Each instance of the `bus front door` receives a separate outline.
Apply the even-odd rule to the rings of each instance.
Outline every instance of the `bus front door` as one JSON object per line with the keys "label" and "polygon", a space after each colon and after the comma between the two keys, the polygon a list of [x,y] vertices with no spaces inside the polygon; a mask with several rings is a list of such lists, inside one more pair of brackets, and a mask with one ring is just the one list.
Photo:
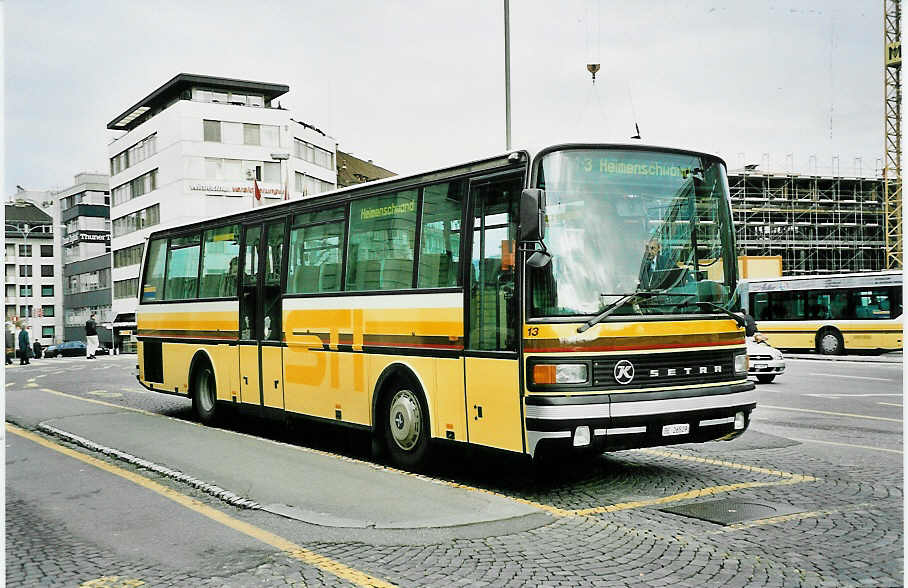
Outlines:
{"label": "bus front door", "polygon": [[284,220],[258,225],[245,226],[243,253],[244,258],[240,290],[240,373],[241,403],[284,409],[283,366],[282,289],[286,227]]}
{"label": "bus front door", "polygon": [[468,268],[466,310],[468,320],[467,345],[464,362],[468,439],[472,443],[519,452],[524,451],[517,346],[517,299],[515,285],[515,243],[518,218],[517,210],[522,184],[522,175],[509,175],[504,177],[471,180],[470,197],[472,211],[471,260]]}

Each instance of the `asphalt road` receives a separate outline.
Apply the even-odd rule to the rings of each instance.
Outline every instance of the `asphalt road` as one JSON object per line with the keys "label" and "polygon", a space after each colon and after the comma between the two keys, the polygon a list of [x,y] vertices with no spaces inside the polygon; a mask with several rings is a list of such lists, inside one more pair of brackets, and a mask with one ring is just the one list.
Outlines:
{"label": "asphalt road", "polygon": [[[770,385],[758,384],[759,405],[749,431],[736,441],[613,453],[590,460],[564,460],[541,469],[497,452],[445,450],[421,479],[455,492],[489,494],[537,509],[541,514],[443,529],[398,530],[319,525],[258,510],[237,508],[191,486],[34,431],[42,423],[66,414],[68,419],[110,419],[112,429],[132,408],[150,412],[149,419],[167,416],[186,422],[189,435],[213,433],[194,425],[189,400],[144,391],[134,383],[135,357],[123,356],[96,360],[70,359],[42,360],[6,371],[7,411],[6,452],[6,585],[116,586],[155,585],[417,585],[814,586],[903,585],[902,365],[790,359],[787,372]],[[312,473],[330,478],[362,464],[376,472],[359,483],[381,486],[393,471],[372,459],[367,438],[346,436],[330,428],[233,421],[225,425],[240,450],[249,451],[267,439],[280,443],[262,448],[264,459],[278,449],[315,453],[329,465],[312,464]],[[734,501],[712,505],[724,513],[753,512],[723,525],[664,510],[676,507],[694,507],[720,499]],[[253,483],[242,484],[243,467],[238,463],[226,489],[241,495],[256,491]],[[143,454],[141,431],[134,431],[130,449]],[[181,469],[193,469],[192,456],[182,458]],[[278,476],[260,483],[286,484]],[[146,459],[156,447],[144,447]]]}

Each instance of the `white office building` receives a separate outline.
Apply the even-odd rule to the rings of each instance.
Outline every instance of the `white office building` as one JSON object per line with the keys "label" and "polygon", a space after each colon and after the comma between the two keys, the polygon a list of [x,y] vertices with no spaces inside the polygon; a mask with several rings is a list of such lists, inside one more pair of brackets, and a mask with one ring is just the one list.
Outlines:
{"label": "white office building", "polygon": [[31,341],[39,340],[44,347],[62,341],[63,335],[61,236],[59,212],[55,205],[53,192],[20,189],[5,205],[4,296],[6,326],[24,324],[29,332]]}
{"label": "white office building", "polygon": [[[123,351],[133,351],[139,270],[145,239],[153,230],[297,198],[301,198],[334,189],[336,182],[336,141],[315,127],[295,120],[276,100],[290,90],[284,85],[180,73],[111,121],[106,128],[121,133],[109,144],[113,266],[112,270],[114,335]],[[255,199],[254,183],[259,188],[260,200]]]}

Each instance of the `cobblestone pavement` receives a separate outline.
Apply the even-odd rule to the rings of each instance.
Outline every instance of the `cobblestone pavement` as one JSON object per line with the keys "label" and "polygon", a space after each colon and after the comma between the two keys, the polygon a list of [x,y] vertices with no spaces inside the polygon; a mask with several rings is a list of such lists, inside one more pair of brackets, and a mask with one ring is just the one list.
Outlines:
{"label": "cobblestone pavement", "polygon": [[[491,453],[442,450],[437,466],[425,474],[433,478],[486,489],[551,507],[556,514],[551,523],[531,530],[476,538],[430,541],[397,537],[392,541],[372,542],[327,533],[320,539],[318,530],[262,513],[232,509],[204,496],[199,498],[234,517],[277,531],[307,549],[400,586],[899,586],[903,585],[903,505],[902,468],[892,468],[892,461],[868,461],[860,468],[842,468],[833,458],[804,453],[799,443],[754,431],[732,442],[622,452],[586,459],[567,460],[542,469]],[[7,489],[7,584],[11,586],[74,586],[93,579],[96,586],[127,586],[131,577],[152,585],[210,586],[349,585],[343,581],[281,553],[237,553],[229,574],[219,573],[218,566],[194,571],[162,569],[137,561],[113,561],[88,540],[71,534]],[[725,526],[666,512],[664,508],[724,498],[791,507],[785,515]],[[366,460],[365,452],[357,447],[342,449],[329,441],[318,447]],[[175,398],[161,411],[178,416],[187,414]],[[233,427],[255,433],[254,425]]]}

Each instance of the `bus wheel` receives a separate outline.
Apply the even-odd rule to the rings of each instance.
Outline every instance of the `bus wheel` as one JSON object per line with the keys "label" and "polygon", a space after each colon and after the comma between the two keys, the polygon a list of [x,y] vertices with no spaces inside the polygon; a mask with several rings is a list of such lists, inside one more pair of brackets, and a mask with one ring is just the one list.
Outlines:
{"label": "bus wheel", "polygon": [[217,417],[216,388],[216,384],[213,370],[207,361],[197,368],[194,373],[192,402],[194,411],[201,422],[207,425],[215,422]]}
{"label": "bus wheel", "polygon": [[428,411],[421,394],[413,390],[409,383],[397,383],[386,396],[383,434],[392,460],[401,467],[415,468],[424,464],[428,454],[430,433],[429,435]]}
{"label": "bus wheel", "polygon": [[841,335],[835,329],[827,328],[819,333],[816,340],[816,348],[818,353],[829,355],[838,355],[843,353],[844,349],[844,343]]}

